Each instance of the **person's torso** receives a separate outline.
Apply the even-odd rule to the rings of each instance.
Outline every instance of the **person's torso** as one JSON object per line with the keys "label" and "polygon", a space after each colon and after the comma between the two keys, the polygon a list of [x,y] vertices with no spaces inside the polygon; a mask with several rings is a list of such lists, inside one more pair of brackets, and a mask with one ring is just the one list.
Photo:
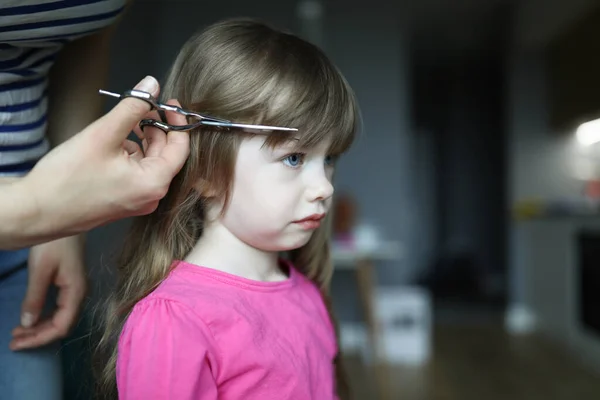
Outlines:
{"label": "person's torso", "polygon": [[318,289],[311,282],[296,271],[293,282],[259,283],[181,262],[176,271],[153,295],[184,302],[201,315],[203,320],[213,331],[220,345],[218,387],[219,395],[225,398],[245,398],[249,399],[268,398],[325,400],[334,398],[335,371],[333,362],[337,352],[335,333]]}
{"label": "person's torso", "polygon": [[[0,6],[0,178],[25,175],[50,148],[46,137],[48,101],[47,91],[48,83],[48,74],[58,54],[66,43],[93,33],[113,23],[125,6],[125,0],[4,0]],[[27,251],[10,252],[0,251],[0,274],[27,260]],[[68,81],[60,84],[68,85]]]}
{"label": "person's torso", "polygon": [[113,23],[124,7],[126,0],[66,0],[62,1],[18,0],[3,1],[0,7],[0,176],[17,176],[26,173],[32,166],[48,149],[48,143],[45,137],[48,105],[47,90],[48,73],[61,49],[68,42],[93,33]]}

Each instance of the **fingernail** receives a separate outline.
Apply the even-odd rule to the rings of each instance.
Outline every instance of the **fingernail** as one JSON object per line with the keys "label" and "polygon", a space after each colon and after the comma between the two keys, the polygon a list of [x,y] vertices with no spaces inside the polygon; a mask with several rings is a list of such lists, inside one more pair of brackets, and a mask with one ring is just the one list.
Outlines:
{"label": "fingernail", "polygon": [[26,312],[22,314],[21,319],[21,325],[26,328],[28,328],[32,326],[33,324],[34,318],[33,314],[29,313],[30,312]]}
{"label": "fingernail", "polygon": [[150,76],[147,76],[135,86],[135,89],[151,93],[155,91],[158,87],[158,83],[154,77]]}

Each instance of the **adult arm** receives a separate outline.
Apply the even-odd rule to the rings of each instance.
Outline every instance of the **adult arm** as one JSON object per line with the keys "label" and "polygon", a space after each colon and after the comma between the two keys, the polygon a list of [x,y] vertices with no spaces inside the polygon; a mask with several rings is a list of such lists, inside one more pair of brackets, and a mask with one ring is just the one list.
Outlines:
{"label": "adult arm", "polygon": [[[149,106],[143,101],[128,97],[118,103],[110,112],[94,122],[70,139],[56,147],[40,160],[28,175],[16,181],[0,185],[0,249],[12,249],[29,246],[84,232],[101,225],[120,219],[152,212],[166,193],[171,181],[184,164],[189,154],[189,134],[185,132],[171,132],[167,134],[155,128],[146,128],[144,134],[151,144],[144,154],[136,143],[126,140],[132,129],[148,114]],[[147,77],[134,88],[157,96],[159,92],[158,82],[152,77]],[[167,111],[167,116],[172,124],[187,124],[185,117]],[[170,104],[179,105],[173,99]]]}
{"label": "adult arm", "polygon": [[[87,284],[84,255],[85,233],[51,241],[31,247],[28,263],[29,270],[27,290],[22,305],[20,325],[13,330],[13,339],[10,345],[12,349],[19,350],[38,347],[64,337],[68,334],[75,322],[87,289]],[[60,52],[50,74],[49,81],[49,102],[47,135],[52,148],[61,144],[101,116],[103,103],[96,90],[105,86],[108,76],[110,45],[114,24],[94,34],[89,35],[66,44]],[[40,321],[41,314],[46,303],[48,290],[54,285],[59,289],[56,307],[51,315]]]}

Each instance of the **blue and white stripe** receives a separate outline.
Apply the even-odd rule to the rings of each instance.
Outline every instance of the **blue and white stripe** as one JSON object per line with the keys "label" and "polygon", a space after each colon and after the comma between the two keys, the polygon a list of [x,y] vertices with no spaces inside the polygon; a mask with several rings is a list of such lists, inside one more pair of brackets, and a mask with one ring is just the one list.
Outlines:
{"label": "blue and white stripe", "polygon": [[18,176],[27,173],[50,148],[46,137],[48,101],[47,91],[48,83],[48,74],[60,50],[68,42],[90,34],[114,22],[125,6],[125,0],[4,0],[0,6],[0,176]]}

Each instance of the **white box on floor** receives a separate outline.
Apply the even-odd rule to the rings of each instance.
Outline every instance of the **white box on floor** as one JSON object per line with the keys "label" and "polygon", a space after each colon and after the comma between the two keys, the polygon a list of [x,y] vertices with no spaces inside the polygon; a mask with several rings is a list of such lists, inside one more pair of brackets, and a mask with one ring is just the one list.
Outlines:
{"label": "white box on floor", "polygon": [[411,365],[424,363],[429,359],[431,352],[432,320],[432,308],[431,299],[428,291],[418,287],[408,286],[400,286],[402,287],[378,288],[375,298],[375,315],[378,325],[378,347],[377,351],[378,359],[394,364],[407,364]]}

